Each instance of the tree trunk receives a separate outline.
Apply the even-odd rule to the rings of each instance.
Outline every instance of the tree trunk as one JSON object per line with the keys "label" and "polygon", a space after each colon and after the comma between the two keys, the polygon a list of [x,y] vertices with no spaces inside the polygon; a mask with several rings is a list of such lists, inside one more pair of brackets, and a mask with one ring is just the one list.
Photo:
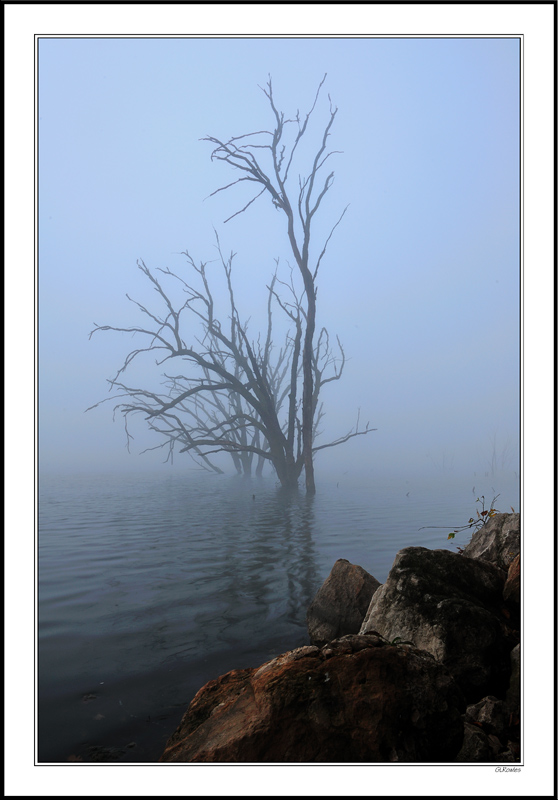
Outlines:
{"label": "tree trunk", "polygon": [[307,316],[303,352],[303,392],[302,415],[303,463],[304,463],[306,490],[307,495],[314,495],[316,492],[314,476],[313,455],[313,422],[314,414],[313,391],[313,340],[315,328],[316,304],[316,292],[314,282],[308,268],[304,264],[303,275],[307,298]]}
{"label": "tree trunk", "polygon": [[303,447],[303,460],[305,473],[306,491],[308,495],[312,495],[316,493],[314,477],[313,456],[312,448],[313,444],[313,386],[312,363],[312,334],[307,329],[303,358],[303,374],[304,378],[303,391],[302,425]]}

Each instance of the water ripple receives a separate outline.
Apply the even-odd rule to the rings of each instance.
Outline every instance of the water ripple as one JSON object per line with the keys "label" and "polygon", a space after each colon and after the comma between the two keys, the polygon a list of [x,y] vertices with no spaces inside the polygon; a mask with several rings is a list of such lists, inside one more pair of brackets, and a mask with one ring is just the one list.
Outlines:
{"label": "water ripple", "polygon": [[[117,673],[119,680],[143,676],[143,691],[154,699],[164,692],[162,665],[172,663],[180,669],[185,693],[198,689],[203,664],[211,662],[219,672],[236,652],[240,666],[306,642],[305,617],[307,607],[337,558],[345,558],[364,567],[383,583],[398,550],[407,546],[449,547],[444,530],[418,530],[423,525],[459,524],[471,515],[471,488],[458,483],[434,486],[426,481],[407,484],[398,481],[324,486],[312,503],[302,495],[285,504],[278,495],[273,481],[252,483],[215,476],[175,475],[73,477],[60,480],[52,476],[41,477],[39,504],[39,690],[45,708],[64,710],[66,723],[57,727],[45,709],[42,726],[51,749],[73,747],[71,736],[80,737],[74,698]],[[506,502],[517,507],[517,486],[509,486]],[[126,701],[132,706],[141,701],[139,696]]]}

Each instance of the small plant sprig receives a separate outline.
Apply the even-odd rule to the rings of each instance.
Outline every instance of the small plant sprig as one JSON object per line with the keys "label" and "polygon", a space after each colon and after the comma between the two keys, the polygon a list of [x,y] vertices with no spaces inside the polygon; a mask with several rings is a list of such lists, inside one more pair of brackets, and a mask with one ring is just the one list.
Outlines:
{"label": "small plant sprig", "polygon": [[[501,495],[497,494],[492,500],[489,508],[485,508],[485,496],[483,495],[475,501],[481,504],[481,509],[476,510],[476,517],[471,517],[467,524],[455,527],[448,535],[448,540],[454,539],[456,534],[465,530],[472,529],[474,533],[482,528],[490,518],[501,512],[494,508],[497,498]],[[419,530],[427,528],[443,528],[447,529],[450,526],[422,526]]]}

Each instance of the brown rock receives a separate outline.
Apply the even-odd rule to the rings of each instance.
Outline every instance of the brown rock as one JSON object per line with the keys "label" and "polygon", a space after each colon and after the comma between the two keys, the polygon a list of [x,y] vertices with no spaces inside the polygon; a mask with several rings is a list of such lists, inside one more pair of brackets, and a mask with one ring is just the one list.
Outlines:
{"label": "brown rock", "polygon": [[449,672],[428,654],[411,647],[389,645],[376,636],[352,635],[330,642],[327,648],[303,647],[285,654],[255,669],[234,670],[207,684],[196,695],[177,730],[169,740],[160,762],[287,762],[291,763],[374,762],[448,762],[454,760],[461,747],[463,735],[463,698]]}
{"label": "brown rock", "polygon": [[307,610],[307,625],[311,644],[322,645],[332,640],[348,634],[358,633],[373,595],[381,584],[363,568],[344,559],[339,559],[335,563],[328,577],[315,596]]}
{"label": "brown rock", "polygon": [[508,576],[503,591],[503,596],[505,601],[516,610],[518,611],[520,606],[520,555],[518,554],[511,564],[508,570]]}
{"label": "brown rock", "polygon": [[506,574],[492,564],[445,550],[430,550],[420,547],[408,547],[398,553],[385,584],[378,589],[374,595],[360,632],[377,631],[390,642],[399,637],[430,653],[450,670],[469,701],[474,702],[488,694],[498,695],[507,688],[510,672],[509,653],[512,646],[502,612],[502,592]]}

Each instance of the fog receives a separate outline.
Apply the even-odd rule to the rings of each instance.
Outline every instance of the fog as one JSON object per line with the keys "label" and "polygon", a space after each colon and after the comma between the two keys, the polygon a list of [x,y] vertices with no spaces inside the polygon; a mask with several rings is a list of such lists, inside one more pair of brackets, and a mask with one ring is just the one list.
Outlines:
{"label": "fog", "polygon": [[[328,112],[327,93],[339,110],[329,138],[335,181],[316,218],[316,240],[323,241],[347,204],[349,208],[331,239],[318,276],[318,324],[340,338],[348,360],[342,380],[323,388],[325,440],[345,434],[359,418],[377,431],[316,455],[317,491],[321,474],[354,474],[519,471],[520,331],[519,172],[519,39],[42,39],[38,43],[39,233],[38,289],[39,463],[44,471],[190,469],[195,465],[186,454],[167,465],[164,451],[140,452],[159,443],[137,419],[130,453],[123,425],[108,403],[85,413],[86,409],[109,395],[107,382],[137,342],[124,334],[98,333],[88,339],[94,325],[137,325],[141,314],[125,296],[150,303],[155,296],[135,264],[138,258],[154,268],[185,269],[184,249],[200,260],[216,259],[214,228],[226,253],[234,249],[238,305],[254,336],[265,320],[266,289],[278,258],[285,269],[291,260],[283,217],[264,196],[224,225],[224,221],[252,198],[242,185],[208,196],[237,177],[224,165],[210,160],[211,146],[200,139],[211,134],[224,139],[273,126],[272,112],[261,88],[271,74],[276,104],[289,117],[309,110],[322,77],[328,73],[311,136],[320,137]],[[146,367],[134,374],[148,388],[158,387],[157,374]]]}

